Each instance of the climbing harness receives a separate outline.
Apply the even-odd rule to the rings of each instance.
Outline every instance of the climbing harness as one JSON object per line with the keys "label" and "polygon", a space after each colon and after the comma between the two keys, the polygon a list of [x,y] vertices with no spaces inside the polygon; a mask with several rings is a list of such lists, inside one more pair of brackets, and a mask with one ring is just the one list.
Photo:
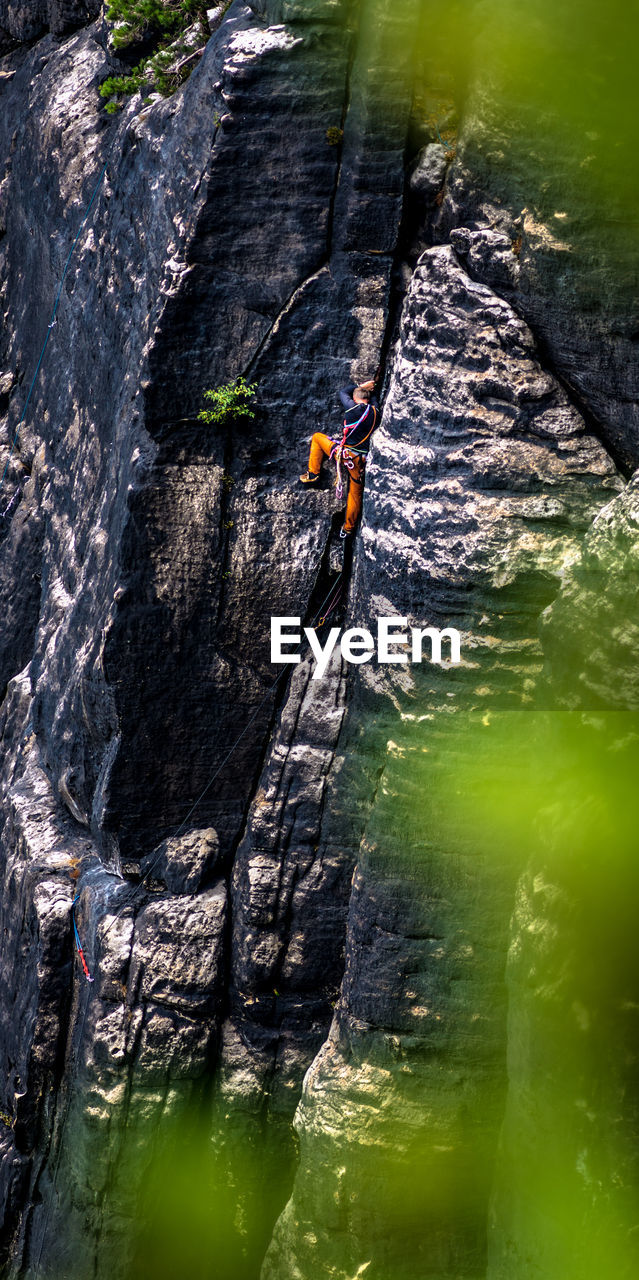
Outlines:
{"label": "climbing harness", "polygon": [[[364,444],[369,438],[375,428],[376,420],[376,411],[373,405],[367,404],[364,412],[355,423],[348,423],[344,420],[342,439],[336,443],[329,456],[329,460],[335,460],[337,471],[336,496],[340,501],[344,495],[344,482],[345,478],[342,471],[342,463],[352,473],[356,465],[354,455],[363,458],[361,479],[355,483],[363,483],[363,472],[367,450],[346,444],[349,435],[364,422],[371,409],[373,413],[373,421],[370,431],[359,444]],[[355,479],[352,474],[350,479]]]}
{"label": "climbing harness", "polygon": [[356,464],[354,455],[356,450],[346,450],[343,444],[339,444],[331,453],[330,457],[335,459],[337,472],[336,489],[336,496],[338,500],[343,500],[345,489],[345,478],[341,468],[343,464],[351,474],[350,478],[355,479],[353,474]]}
{"label": "climbing harness", "polygon": [[21,426],[24,421],[46,350],[51,333],[56,323],[56,316],[65,280],[70,263],[81,234],[89,216],[107,169],[108,161],[107,157],[96,183],[87,208],[69,252],[65,263],[55,298],[54,304],[44,341],[21,415],[16,428],[0,481],[0,488],[4,482],[10,462],[16,447]]}

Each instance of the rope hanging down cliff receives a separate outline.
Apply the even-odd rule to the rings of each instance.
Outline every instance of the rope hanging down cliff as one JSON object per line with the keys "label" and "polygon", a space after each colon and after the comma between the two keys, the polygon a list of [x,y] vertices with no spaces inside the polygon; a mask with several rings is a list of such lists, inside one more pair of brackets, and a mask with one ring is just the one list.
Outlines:
{"label": "rope hanging down cliff", "polygon": [[108,161],[108,156],[100,173],[77,233],[67,256],[55,298],[54,304],[44,341],[21,415],[12,440],[0,481],[0,488],[4,483],[10,462],[16,447],[20,430],[25,418],[47,347],[52,330],[56,322],[56,316],[59,305],[64,284],[70,263],[84,227],[90,214],[107,169]]}

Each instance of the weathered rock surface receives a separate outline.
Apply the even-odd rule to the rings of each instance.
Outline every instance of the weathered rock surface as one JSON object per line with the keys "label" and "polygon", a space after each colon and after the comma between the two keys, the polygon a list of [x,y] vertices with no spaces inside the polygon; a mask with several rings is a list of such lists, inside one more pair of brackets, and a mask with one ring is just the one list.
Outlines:
{"label": "weathered rock surface", "polygon": [[[250,811],[245,835],[236,854],[233,875],[233,931],[229,997],[231,1014],[224,1030],[222,1089],[226,1100],[261,1112],[265,1105],[290,1116],[297,1100],[299,1083],[324,1039],[343,970],[343,942],[353,866],[358,849],[339,826],[340,795],[334,779],[331,793],[327,788],[327,774],[335,770],[335,752],[344,714],[345,682],[336,660],[330,678],[315,682],[310,677],[313,663],[308,659],[296,671]],[[330,834],[322,820],[326,811],[331,815]]]}
{"label": "weathered rock surface", "polygon": [[13,3],[9,0],[2,0],[0,7],[0,53],[3,53],[17,43],[31,41],[49,31],[54,35],[59,36],[97,17],[100,7],[95,0],[26,0],[26,3]]}
{"label": "weathered rock surface", "polygon": [[484,82],[473,91],[466,110],[457,153],[447,175],[446,198],[438,214],[436,235],[447,240],[454,228],[462,229],[469,268],[476,277],[505,294],[534,331],[558,375],[566,382],[607,447],[629,472],[639,464],[639,441],[636,330],[637,263],[634,238],[623,196],[610,186],[598,187],[596,165],[606,172],[605,145],[605,134],[592,135],[582,129],[557,129],[557,122],[494,100]]}
{"label": "weathered rock surface", "polygon": [[445,147],[437,143],[428,144],[419,154],[416,163],[410,176],[410,189],[416,199],[425,205],[432,203],[442,186],[449,161],[449,155]]}
{"label": "weathered rock surface", "polygon": [[[296,1120],[302,1150],[293,1196],[278,1225],[263,1269],[264,1278],[370,1275],[482,1276],[486,1272],[485,1228],[506,1085],[504,957],[518,858],[482,854],[473,823],[442,820],[441,773],[469,774],[481,730],[501,708],[532,706],[542,658],[535,619],[576,557],[584,531],[611,492],[623,484],[601,444],[589,432],[557,381],[540,367],[532,334],[506,301],[467,275],[450,246],[428,251],[418,263],[404,308],[384,413],[369,466],[360,554],[355,568],[353,620],[375,630],[375,617],[402,614],[413,624],[460,627],[464,662],[457,670],[360,668],[344,745],[377,765],[377,787],[367,798],[365,827],[349,910],[345,976],[330,1035],[308,1074]],[[357,743],[357,722],[366,726],[366,743]]]}
{"label": "weathered rock surface", "polygon": [[542,614],[546,711],[530,723],[530,756],[543,800],[527,862],[516,891],[508,963],[509,1010],[508,1027],[509,1085],[489,1228],[489,1280],[550,1274],[559,1267],[565,1274],[594,1277],[609,1270],[630,1280],[639,1265],[636,1236],[630,1225],[637,1181],[638,1106],[633,1080],[637,1067],[636,859],[638,738],[636,662],[637,602],[637,486],[635,478],[595,518],[554,602]]}
{"label": "weathered rock surface", "polygon": [[[588,618],[606,616],[597,588],[612,541],[633,551],[634,503],[601,439],[625,465],[634,459],[633,374],[624,371],[629,313],[611,285],[591,331],[571,254],[511,198],[494,217],[491,168],[478,160],[474,117],[455,159],[431,140],[414,166],[406,138],[429,136],[413,112],[414,39],[421,6],[373,0],[234,0],[185,87],[165,102],[130,101],[116,120],[103,114],[96,88],[112,67],[100,23],[60,39],[86,18],[78,9],[15,9],[0,21],[14,40],[43,38],[8,55],[0,85],[0,405],[8,506],[0,531],[3,924],[0,976],[2,1266],[11,1277],[71,1273],[126,1277],[135,1265],[135,1218],[156,1135],[189,1104],[209,1118],[212,1145],[223,1149],[233,1132],[265,1159],[234,1217],[250,1224],[251,1194],[268,1204],[252,1248],[254,1276],[289,1188],[270,1178],[279,1159],[292,1182],[298,1098],[299,1171],[264,1264],[264,1277],[484,1277],[491,1177],[498,1165],[489,1261],[499,1279],[522,1251],[507,1242],[519,1192],[509,1202],[507,1168],[522,1122],[518,1101],[536,1075],[527,1061],[507,1079],[506,955],[514,894],[524,935],[536,880],[522,853],[486,853],[461,797],[494,718],[554,696],[567,632],[584,672],[576,698],[614,698],[586,651]],[[270,615],[312,617],[327,589],[326,544],[336,513],[328,490],[302,495],[295,486],[312,430],[338,423],[335,389],[350,376],[373,375],[388,345],[412,226],[446,241],[421,256],[403,308],[382,421],[374,441],[347,619],[373,629],[380,613],[463,632],[460,667],[333,667],[316,683],[307,660],[277,679],[269,662]],[[256,418],[213,430],[197,420],[204,390],[241,374],[257,383]],[[9,452],[69,248],[93,193],[17,452]],[[515,1041],[548,1025],[527,995],[526,937],[509,970]],[[73,957],[72,902],[94,982],[87,986]],[[547,353],[593,414],[595,432],[550,369]],[[632,692],[634,622],[616,639]],[[614,561],[607,602],[623,595],[624,571]],[[559,297],[555,276],[565,256],[570,287]],[[547,342],[542,354],[522,315]]]}
{"label": "weathered rock surface", "polygon": [[[20,1043],[20,1079],[29,1078],[30,1139],[8,1132],[4,1165],[7,1182],[5,1252],[14,1266],[70,1266],[86,1233],[98,1272],[111,1273],[119,1223],[132,1216],[115,1186],[112,1230],[92,1208],[111,1186],[122,1123],[138,1108],[152,1128],[209,1077],[216,1060],[221,991],[227,992],[227,887],[231,857],[241,835],[269,739],[277,690],[268,659],[269,615],[306,612],[333,512],[329,494],[312,495],[305,507],[292,504],[291,491],[311,430],[326,423],[336,386],[354,369],[376,367],[386,322],[391,266],[401,216],[404,139],[411,90],[398,71],[397,113],[390,127],[375,111],[375,81],[348,88],[352,54],[362,70],[384,57],[385,6],[368,5],[374,20],[355,49],[334,4],[256,18],[248,7],[234,4],[182,93],[143,111],[135,99],[114,125],[102,116],[96,87],[110,65],[93,27],[61,44],[49,35],[28,54],[12,55],[13,77],[3,82],[3,283],[10,310],[3,334],[2,367],[20,373],[8,383],[5,459],[48,323],[49,307],[71,241],[94,190],[92,216],[79,241],[9,481],[32,471],[2,546],[1,590],[8,607],[3,643],[5,683],[30,659],[21,692],[22,720],[5,719],[5,756],[11,766],[23,732],[34,737],[28,784],[48,822],[69,828],[70,869],[58,889],[50,864],[57,845],[45,832],[14,865],[13,851],[25,842],[20,814],[4,831],[11,900],[41,896],[56,929],[51,972],[19,938],[6,956],[6,1008],[16,983],[31,1004],[57,1000],[57,1019],[40,1038],[32,1018]],[[325,1032],[340,977],[347,885],[354,854],[352,844],[329,855],[317,881],[309,826],[305,857],[316,894],[298,892],[278,926],[291,968],[289,1099]],[[213,432],[196,421],[203,390],[241,372],[259,382],[258,418],[249,431]],[[68,991],[72,950],[70,906],[76,892],[78,925],[96,984]],[[310,790],[320,788],[341,716],[327,733]],[[308,996],[317,967],[313,936],[325,946],[323,995]],[[120,876],[120,859],[128,872],[151,869],[151,890],[127,886]],[[171,836],[197,801],[197,833]],[[275,1044],[281,1020],[268,1010],[263,1034]],[[16,779],[8,774],[6,811],[14,812]],[[329,128],[344,128],[338,148],[326,140]],[[46,1089],[27,1066],[35,1054]],[[231,769],[222,767],[237,738]]]}
{"label": "weathered rock surface", "polygon": [[193,830],[184,835],[177,835],[166,840],[142,861],[141,868],[145,875],[160,881],[173,893],[196,893],[202,886],[203,881],[214,875],[219,859],[219,842],[215,831],[210,828],[205,830]]}
{"label": "weathered rock surface", "polygon": [[561,593],[542,617],[542,634],[548,665],[548,679],[564,706],[574,709],[582,706],[610,711],[636,711],[639,705],[639,691],[636,658],[638,640],[639,545],[637,538],[639,519],[639,476],[635,475],[622,493],[601,509],[588,532],[580,555],[563,585]]}

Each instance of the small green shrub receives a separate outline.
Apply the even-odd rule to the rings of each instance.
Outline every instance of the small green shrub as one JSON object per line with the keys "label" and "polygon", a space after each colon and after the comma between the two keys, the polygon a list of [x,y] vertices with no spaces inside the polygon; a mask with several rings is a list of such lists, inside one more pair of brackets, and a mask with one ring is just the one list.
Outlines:
{"label": "small green shrub", "polygon": [[179,33],[202,13],[206,21],[206,9],[195,0],[180,0],[176,3],[169,2],[164,3],[160,0],[109,0],[107,8],[107,21],[113,25],[112,40],[113,47],[117,49],[127,49],[150,34],[156,34],[160,37],[167,34],[174,35]]}
{"label": "small green shrub", "polygon": [[250,384],[241,376],[228,383],[215,389],[210,389],[204,392],[204,398],[213,407],[202,409],[198,415],[198,419],[208,424],[219,424],[234,418],[242,417],[255,418],[255,411],[251,404],[256,391],[256,384]]}
{"label": "small green shrub", "polygon": [[[149,56],[144,57],[128,74],[108,77],[98,89],[103,98],[110,99],[105,108],[111,115],[118,110],[124,97],[144,88],[146,94],[157,92],[169,97],[187,78],[194,66],[198,54],[207,42],[210,34],[206,0],[108,0],[106,18],[112,26],[111,41],[115,50],[130,50],[143,43]],[[188,28],[196,28],[189,31],[189,44],[184,43],[182,37]]]}
{"label": "small green shrub", "polygon": [[344,134],[343,129],[335,127],[331,127],[326,130],[326,139],[330,146],[335,146],[340,145],[343,140]]}
{"label": "small green shrub", "polygon": [[[142,65],[128,75],[108,77],[100,87],[100,95],[111,98],[113,95],[128,94],[136,92],[144,81],[143,69]],[[117,104],[107,103],[107,110],[111,107]]]}

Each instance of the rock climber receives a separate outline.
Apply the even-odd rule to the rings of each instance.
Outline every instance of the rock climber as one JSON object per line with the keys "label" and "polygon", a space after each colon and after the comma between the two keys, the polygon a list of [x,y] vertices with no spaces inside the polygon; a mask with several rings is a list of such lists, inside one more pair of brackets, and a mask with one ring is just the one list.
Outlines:
{"label": "rock climber", "polygon": [[372,434],[377,424],[378,414],[378,402],[373,393],[375,384],[374,379],[360,384],[350,383],[338,392],[345,411],[342,435],[332,437],[317,431],[312,438],[307,472],[300,476],[301,483],[308,486],[319,485],[321,467],[325,456],[336,460],[338,477],[337,488],[341,497],[343,467],[348,477],[348,491],[345,518],[340,537],[345,540],[352,536],[361,512],[366,458]]}

